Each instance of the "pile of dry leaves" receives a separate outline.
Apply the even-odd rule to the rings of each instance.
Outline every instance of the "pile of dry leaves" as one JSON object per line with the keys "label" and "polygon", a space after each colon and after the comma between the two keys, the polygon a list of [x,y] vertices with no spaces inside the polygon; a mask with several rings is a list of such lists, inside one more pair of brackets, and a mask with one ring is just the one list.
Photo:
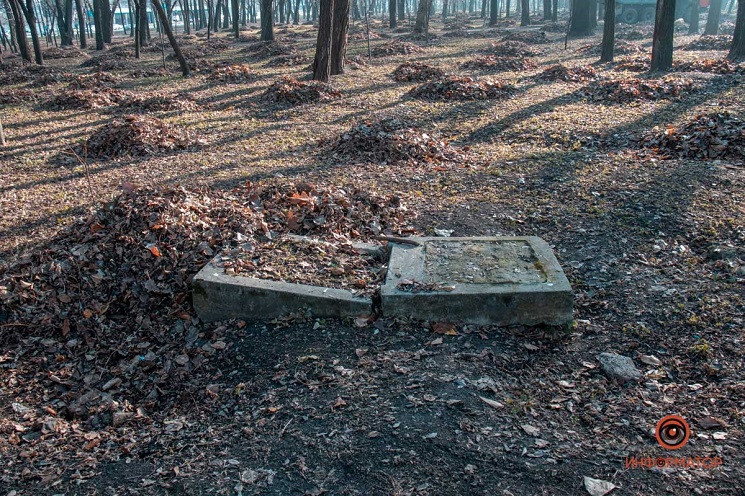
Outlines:
{"label": "pile of dry leaves", "polygon": [[502,39],[503,42],[515,41],[530,44],[542,44],[547,43],[550,41],[547,36],[545,31],[541,30],[537,31],[513,31],[504,35]]}
{"label": "pile of dry leaves", "polygon": [[99,71],[135,70],[138,64],[133,61],[135,55],[127,50],[123,50],[115,51],[111,50],[108,52],[103,54],[89,59],[80,64],[80,67],[90,68],[94,68]]}
{"label": "pile of dry leaves", "polygon": [[445,71],[438,67],[422,63],[408,61],[403,64],[399,65],[394,71],[392,75],[395,80],[401,82],[420,81],[428,81],[441,78],[445,76]]}
{"label": "pile of dry leaves", "polygon": [[496,80],[476,80],[472,78],[452,75],[441,79],[424,83],[410,90],[409,95],[415,98],[430,100],[477,100],[506,98],[515,93],[515,86]]}
{"label": "pile of dry leaves", "polygon": [[701,114],[679,127],[669,126],[663,131],[649,135],[643,141],[644,145],[666,156],[682,158],[691,158],[707,160],[720,158],[745,160],[745,119],[741,116],[725,111],[715,113]]}
{"label": "pile of dry leaves", "polygon": [[36,101],[37,97],[36,93],[32,90],[20,88],[10,88],[12,89],[0,90],[0,104],[12,104],[30,102]]}
{"label": "pile of dry leaves", "polygon": [[77,58],[84,57],[88,59],[89,55],[81,50],[74,47],[51,47],[43,50],[43,59],[58,59]]}
{"label": "pile of dry leaves", "polygon": [[256,78],[248,65],[244,64],[235,64],[216,68],[208,77],[209,80],[233,84],[247,83],[252,81]]}
{"label": "pile of dry leaves", "polygon": [[692,61],[674,61],[673,66],[673,71],[686,72],[699,72],[721,74],[732,74],[738,72],[745,72],[742,65],[737,65],[726,59],[699,59]]}
{"label": "pile of dry leaves", "polygon": [[291,55],[295,54],[295,49],[288,44],[278,41],[262,41],[254,43],[240,50],[241,53],[245,53],[254,58],[260,59],[284,55]]}
{"label": "pile of dry leaves", "polygon": [[391,41],[372,48],[371,55],[375,57],[383,57],[395,55],[402,55],[419,53],[423,52],[423,48],[416,44],[404,41]]}
{"label": "pile of dry leaves", "polygon": [[590,101],[621,103],[625,103],[637,101],[677,98],[686,93],[694,91],[696,87],[692,81],[686,79],[670,78],[655,80],[649,80],[633,78],[597,82],[587,87],[584,92]]}
{"label": "pile of dry leaves", "polygon": [[567,33],[567,24],[563,22],[550,22],[543,25],[540,29],[541,31],[555,33]]}
{"label": "pile of dry leaves", "polygon": [[225,254],[222,259],[223,266],[228,275],[243,275],[256,278],[349,290],[358,295],[371,295],[380,287],[385,275],[382,259],[373,254],[355,249],[350,241],[343,237],[338,240],[319,240],[312,238],[297,238],[286,236],[262,243],[246,244]]}
{"label": "pile of dry leaves", "polygon": [[92,109],[111,106],[118,103],[127,95],[124,91],[103,87],[98,89],[84,90],[67,89],[61,91],[52,97],[47,103],[48,107],[55,110],[76,109]]}
{"label": "pile of dry leaves", "polygon": [[199,108],[193,97],[187,94],[172,94],[165,92],[147,92],[145,93],[128,93],[122,96],[118,103],[119,107],[128,111],[148,112],[155,111],[192,110]]}
{"label": "pile of dry leaves", "polygon": [[465,163],[470,159],[463,151],[451,146],[445,141],[422,131],[407,121],[397,118],[384,118],[379,120],[362,122],[340,136],[336,141],[331,144],[331,150],[335,155],[348,161],[359,161],[390,164],[399,163],[417,164],[438,163]]}
{"label": "pile of dry leaves", "polygon": [[456,29],[458,30],[447,31],[442,35],[443,37],[452,38],[466,38],[470,36],[470,32],[466,29]]}
{"label": "pile of dry leaves", "polygon": [[309,64],[312,60],[308,57],[303,55],[298,52],[294,51],[288,54],[279,55],[270,59],[267,63],[267,66],[274,67],[286,67],[304,65]]}
{"label": "pile of dry leaves", "polygon": [[341,93],[328,84],[318,81],[302,81],[290,76],[285,76],[271,85],[264,94],[264,98],[278,103],[290,105],[296,105],[313,102],[328,101],[340,97]]}
{"label": "pile of dry leaves", "polygon": [[[211,39],[202,43],[194,43],[183,46],[179,46],[185,58],[192,60],[205,57],[225,51],[231,47],[231,43],[223,38],[211,38]],[[176,60],[175,53],[171,53],[165,58],[168,60]]]}
{"label": "pile of dry leaves", "polygon": [[69,89],[76,90],[89,90],[112,86],[122,81],[121,78],[108,72],[96,72],[96,73],[80,75],[73,77],[68,85]]}
{"label": "pile of dry leaves", "polygon": [[616,28],[616,36],[618,39],[625,40],[636,41],[644,39],[651,39],[653,35],[653,25],[635,24],[637,25],[621,25]]}
{"label": "pile of dry leaves", "polygon": [[491,46],[482,51],[485,53],[500,56],[527,57],[531,57],[541,55],[542,51],[521,41],[512,40],[510,41],[503,41],[491,44]]}
{"label": "pile of dry leaves", "polygon": [[619,59],[614,68],[616,70],[622,71],[639,72],[648,71],[651,65],[651,56],[639,55],[641,56],[635,56]]}
{"label": "pile of dry leaves", "polygon": [[584,82],[598,79],[599,76],[596,70],[590,66],[581,66],[567,67],[562,64],[555,64],[547,68],[537,76],[538,79],[552,81],[579,82]]}
{"label": "pile of dry leaves", "polygon": [[[645,49],[640,45],[622,40],[617,40],[614,46],[614,53],[617,55],[635,55],[645,53]],[[602,48],[599,43],[581,46],[577,51],[586,56],[596,55],[600,56]]]}
{"label": "pile of dry leaves", "polygon": [[689,43],[683,47],[683,50],[690,51],[728,50],[730,49],[732,42],[732,37],[728,35],[705,35]]}
{"label": "pile of dry leaves", "polygon": [[149,116],[138,116],[130,115],[119,119],[115,119],[97,130],[83,144],[76,146],[75,151],[80,157],[103,158],[115,158],[125,156],[145,156],[190,148],[201,143],[189,132],[167,124],[160,119]]}
{"label": "pile of dry leaves", "polygon": [[534,68],[536,65],[529,58],[518,56],[508,56],[504,57],[492,55],[476,57],[463,63],[460,67],[466,69],[472,69],[492,71],[522,71]]}

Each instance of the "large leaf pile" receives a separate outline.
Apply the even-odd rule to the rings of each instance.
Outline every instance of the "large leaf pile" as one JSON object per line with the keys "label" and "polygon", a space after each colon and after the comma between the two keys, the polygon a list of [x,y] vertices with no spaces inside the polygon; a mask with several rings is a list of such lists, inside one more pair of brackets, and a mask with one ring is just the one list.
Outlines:
{"label": "large leaf pile", "polygon": [[509,40],[491,44],[489,47],[482,51],[488,54],[499,56],[510,56],[529,57],[541,55],[542,51],[524,42],[515,40]]}
{"label": "large leaf pile", "polygon": [[396,55],[403,55],[423,52],[423,48],[413,43],[402,41],[391,41],[372,48],[371,55],[375,57],[382,57]]}
{"label": "large leaf pile", "polygon": [[341,93],[328,84],[318,81],[302,81],[290,76],[285,76],[271,85],[264,94],[264,98],[279,103],[289,105],[296,105],[313,102],[326,101],[340,97]]}
{"label": "large leaf pile", "polygon": [[194,98],[187,94],[173,94],[165,92],[145,92],[143,93],[128,93],[121,98],[118,103],[119,107],[128,111],[150,112],[155,111],[190,110],[195,110],[198,106]]}
{"label": "large leaf pile", "polygon": [[689,43],[683,47],[683,50],[692,51],[726,50],[730,49],[732,42],[732,36],[726,35],[705,35]]}
{"label": "large leaf pile", "polygon": [[534,68],[535,64],[528,58],[520,56],[505,56],[488,55],[476,57],[461,64],[461,68],[494,71],[521,71]]}
{"label": "large leaf pile", "polygon": [[531,44],[542,44],[547,43],[550,41],[547,36],[545,31],[540,30],[538,31],[512,31],[503,36],[502,41],[506,42],[511,41],[516,41]]}
{"label": "large leaf pile", "polygon": [[154,117],[129,115],[119,119],[115,119],[97,130],[82,145],[78,145],[75,150],[80,157],[103,158],[115,158],[125,156],[145,156],[176,151],[192,147],[200,143],[193,134],[180,128],[169,125],[160,119]]}
{"label": "large leaf pile", "polygon": [[630,78],[597,82],[587,87],[584,92],[590,101],[618,103],[625,103],[637,101],[676,98],[695,89],[695,85],[691,80],[672,78],[653,80]]}
{"label": "large leaf pile", "polygon": [[445,71],[438,67],[422,63],[408,61],[403,64],[399,65],[394,71],[392,75],[395,80],[400,82],[421,81],[427,81],[440,78],[445,76]]}
{"label": "large leaf pile", "polygon": [[540,73],[537,77],[539,79],[551,81],[580,82],[584,82],[598,79],[599,76],[596,70],[590,66],[578,66],[568,67],[561,64],[556,64],[551,66],[550,66]]}
{"label": "large leaf pile", "polygon": [[[33,353],[50,353],[58,358],[43,365],[47,382],[45,403],[67,417],[91,417],[94,422],[111,423],[110,411],[140,405],[149,408],[190,388],[189,373],[201,367],[220,347],[213,337],[222,327],[201,325],[190,306],[190,279],[217,252],[254,242],[259,257],[261,246],[271,250],[265,241],[286,232],[310,234],[323,239],[371,238],[379,233],[400,234],[411,217],[396,196],[377,196],[354,190],[317,190],[310,185],[265,187],[249,185],[226,192],[197,189],[129,190],[84,220],[67,228],[48,245],[22,257],[12,265],[0,267],[0,320],[4,347],[20,343]],[[352,275],[363,266],[356,260],[347,267]]]}
{"label": "large leaf pile", "polygon": [[515,87],[501,81],[488,79],[478,80],[468,77],[463,77],[452,75],[433,81],[426,82],[412,89],[409,93],[412,97],[421,99],[432,100],[478,100],[507,98],[515,92]]}
{"label": "large leaf pile", "polygon": [[709,159],[722,158],[745,159],[745,121],[742,116],[726,111],[715,113],[701,114],[677,128],[669,125],[664,131],[651,134],[644,139],[645,146],[652,148],[664,155],[681,158]]}
{"label": "large leaf pile", "polygon": [[385,118],[381,120],[362,122],[340,136],[332,145],[332,150],[336,155],[348,160],[362,161],[380,163],[407,163],[411,164],[456,162],[463,163],[468,162],[468,157],[463,151],[451,146],[445,141],[423,131],[404,120],[396,118]]}
{"label": "large leaf pile", "polygon": [[52,109],[60,110],[67,109],[92,109],[111,106],[117,104],[126,96],[126,92],[105,87],[100,87],[95,89],[89,89],[77,90],[73,89],[63,90],[56,94],[47,102],[47,106]]}

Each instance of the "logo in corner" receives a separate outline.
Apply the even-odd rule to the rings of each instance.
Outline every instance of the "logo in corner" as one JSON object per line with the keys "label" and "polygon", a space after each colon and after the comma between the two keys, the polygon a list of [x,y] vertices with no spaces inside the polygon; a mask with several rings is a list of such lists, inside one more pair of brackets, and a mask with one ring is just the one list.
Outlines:
{"label": "logo in corner", "polygon": [[683,418],[678,415],[668,415],[659,420],[656,426],[655,435],[657,442],[664,448],[670,450],[676,450],[681,448],[687,444],[690,436],[690,429],[688,424]]}

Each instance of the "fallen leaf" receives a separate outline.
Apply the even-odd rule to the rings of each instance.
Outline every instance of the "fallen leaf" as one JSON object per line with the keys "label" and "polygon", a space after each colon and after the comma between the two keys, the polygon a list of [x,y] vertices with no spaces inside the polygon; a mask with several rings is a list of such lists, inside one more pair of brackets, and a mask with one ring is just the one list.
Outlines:
{"label": "fallen leaf", "polygon": [[598,479],[591,478],[587,476],[584,476],[584,486],[588,493],[592,496],[603,496],[609,493],[614,490],[617,486],[610,482]]}

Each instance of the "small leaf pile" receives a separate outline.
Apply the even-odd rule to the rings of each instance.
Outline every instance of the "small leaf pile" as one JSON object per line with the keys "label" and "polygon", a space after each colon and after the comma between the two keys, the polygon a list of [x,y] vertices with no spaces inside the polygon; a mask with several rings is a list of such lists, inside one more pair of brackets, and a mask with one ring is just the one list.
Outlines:
{"label": "small leaf pile", "polygon": [[653,34],[653,26],[649,25],[635,24],[637,25],[624,25],[616,27],[616,38],[623,40],[635,41],[652,38]]}
{"label": "small leaf pile", "polygon": [[399,65],[394,71],[392,75],[395,80],[400,82],[423,81],[428,81],[441,78],[446,74],[441,68],[426,64],[415,62],[410,62],[408,61],[403,64]]}
{"label": "small leaf pile", "polygon": [[514,56],[503,57],[492,55],[487,55],[474,58],[463,63],[460,67],[466,69],[472,69],[494,71],[521,71],[534,68],[536,64],[526,57]]}
{"label": "small leaf pile", "polygon": [[147,116],[125,116],[120,119],[116,119],[100,128],[91,135],[83,145],[78,145],[75,152],[82,157],[86,155],[93,158],[115,158],[125,156],[144,156],[175,151],[191,147],[200,143],[188,132],[171,126],[158,118]]}
{"label": "small leaf pile", "polygon": [[0,104],[14,104],[19,103],[32,102],[37,99],[36,93],[32,90],[26,89],[13,88],[5,90],[0,90]]}
{"label": "small leaf pile", "polygon": [[191,96],[183,94],[176,95],[162,92],[148,92],[146,93],[130,93],[123,96],[118,103],[119,107],[128,111],[148,112],[155,111],[190,110],[195,110],[198,106]]}
{"label": "small leaf pile", "polygon": [[248,83],[256,79],[256,78],[248,65],[244,64],[235,64],[216,68],[208,77],[209,80],[232,84]]}
{"label": "small leaf pile", "polygon": [[121,78],[108,72],[97,72],[95,73],[75,76],[68,85],[69,89],[76,90],[90,90],[105,87],[109,87],[121,82]]}
{"label": "small leaf pile", "polygon": [[637,101],[676,98],[695,89],[695,84],[691,80],[670,78],[657,80],[650,80],[631,78],[598,82],[587,87],[584,92],[590,101],[625,103]]}
{"label": "small leaf pile", "polygon": [[107,71],[130,70],[137,69],[138,65],[133,62],[134,54],[126,50],[120,50],[114,51],[113,49],[108,52],[98,56],[89,59],[80,64],[80,67],[90,68],[94,68],[99,71]]}
{"label": "small leaf pile", "polygon": [[371,55],[375,57],[383,57],[395,55],[402,55],[419,53],[423,52],[423,48],[416,44],[404,41],[390,41],[372,48]]}
{"label": "small leaf pile", "polygon": [[732,42],[732,36],[728,35],[705,35],[689,43],[683,47],[683,50],[690,51],[728,50],[730,49]]}
{"label": "small leaf pile", "polygon": [[567,24],[562,22],[550,22],[543,25],[540,29],[541,31],[553,33],[566,33],[567,29]]}
{"label": "small leaf pile", "polygon": [[[617,40],[614,46],[614,55],[634,55],[644,53],[645,49],[640,45],[622,40]],[[580,47],[577,51],[582,54],[588,56],[595,55],[600,56],[602,48],[599,44],[592,44]]]}
{"label": "small leaf pile", "polygon": [[743,66],[734,64],[730,61],[726,59],[698,59],[700,60],[688,61],[674,61],[673,66],[673,71],[686,72],[699,72],[721,74],[732,74],[738,72],[743,72]]}
{"label": "small leaf pile", "polygon": [[642,72],[649,70],[651,63],[651,57],[642,55],[643,56],[627,57],[619,60],[614,69],[619,71]]}
{"label": "small leaf pile", "polygon": [[[219,38],[211,38],[211,39],[202,43],[193,43],[185,45],[181,44],[180,48],[184,57],[191,60],[205,57],[225,51],[231,47],[231,43],[225,39]],[[176,60],[175,53],[171,53],[165,58],[168,60]],[[170,49],[170,44],[167,44],[167,48]]]}
{"label": "small leaf pile", "polygon": [[503,42],[516,41],[528,44],[542,44],[547,43],[550,41],[547,36],[545,31],[515,31],[507,33],[502,39]]}
{"label": "small leaf pile", "polygon": [[313,102],[319,102],[328,101],[340,97],[341,93],[328,84],[318,81],[301,81],[291,76],[285,76],[271,85],[264,94],[264,98],[279,103],[289,105],[296,105]]}
{"label": "small leaf pile", "polygon": [[478,100],[507,98],[515,92],[514,86],[495,80],[478,80],[468,77],[462,77],[453,75],[437,80],[424,83],[410,90],[409,95],[415,98],[430,100]]}
{"label": "small leaf pile", "polygon": [[312,61],[310,58],[299,53],[293,51],[292,53],[277,56],[272,58],[267,62],[267,66],[274,67],[281,67],[296,66],[308,64]]}
{"label": "small leaf pile", "polygon": [[508,41],[503,41],[495,43],[492,43],[490,47],[482,51],[485,53],[500,56],[529,57],[538,56],[542,54],[541,50],[531,46],[521,41],[512,40]]}
{"label": "small leaf pile", "polygon": [[239,51],[245,53],[256,59],[261,59],[284,55],[295,55],[296,53],[295,49],[289,45],[285,43],[277,41],[262,41],[251,44]]}
{"label": "small leaf pile", "polygon": [[460,150],[451,146],[445,141],[425,133],[407,121],[397,118],[384,118],[379,120],[362,122],[340,136],[331,146],[331,150],[335,155],[347,160],[392,164],[403,163],[413,164],[458,162],[462,163],[468,161],[467,155]]}
{"label": "small leaf pile", "polygon": [[567,67],[561,64],[555,64],[547,68],[537,76],[538,79],[552,81],[579,82],[584,82],[598,79],[599,76],[596,70],[590,66],[581,66]]}
{"label": "small leaf pile", "polygon": [[114,105],[118,103],[126,96],[126,92],[119,90],[102,87],[98,89],[74,90],[70,89],[61,91],[48,101],[47,106],[52,109],[58,110],[69,109],[94,109]]}
{"label": "small leaf pile", "polygon": [[60,48],[56,47],[51,47],[44,50],[43,55],[43,59],[60,59],[75,58],[84,57],[88,59],[89,55],[81,50],[73,47],[64,47]]}
{"label": "small leaf pile", "polygon": [[666,156],[679,158],[710,159],[724,158],[745,160],[745,120],[743,116],[725,111],[716,113],[701,114],[677,128],[669,126],[663,131],[649,135],[643,141],[644,145]]}

